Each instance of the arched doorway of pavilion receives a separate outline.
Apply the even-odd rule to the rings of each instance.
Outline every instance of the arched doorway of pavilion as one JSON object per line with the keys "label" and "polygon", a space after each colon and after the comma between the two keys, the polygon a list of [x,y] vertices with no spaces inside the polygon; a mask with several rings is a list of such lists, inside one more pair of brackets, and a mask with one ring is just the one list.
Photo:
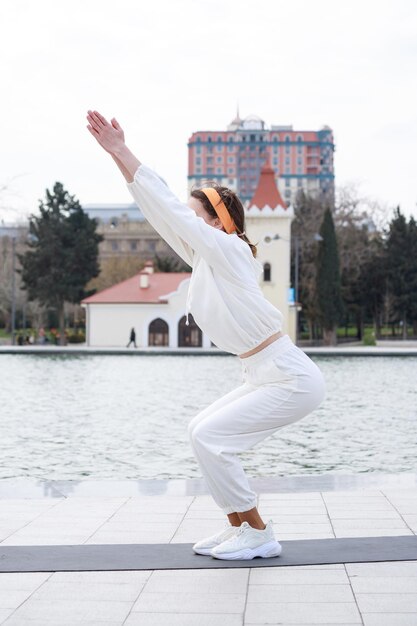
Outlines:
{"label": "arched doorway of pavilion", "polygon": [[169,328],[167,322],[160,318],[156,318],[149,324],[148,337],[148,346],[169,346]]}
{"label": "arched doorway of pavilion", "polygon": [[202,347],[202,332],[195,322],[191,312],[188,317],[189,321],[189,326],[186,325],[186,316],[184,316],[179,320],[178,327],[178,347]]}

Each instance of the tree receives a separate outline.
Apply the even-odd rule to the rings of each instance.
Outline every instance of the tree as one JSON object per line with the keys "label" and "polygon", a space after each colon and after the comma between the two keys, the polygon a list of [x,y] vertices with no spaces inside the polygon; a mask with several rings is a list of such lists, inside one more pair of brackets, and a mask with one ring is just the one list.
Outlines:
{"label": "tree", "polygon": [[334,345],[337,343],[336,338],[336,329],[344,314],[344,306],[341,294],[341,286],[337,240],[331,211],[328,206],[325,211],[322,223],[320,229],[320,234],[322,239],[319,243],[317,262],[316,299],[319,312],[319,319],[322,325],[324,341],[325,345]]}
{"label": "tree", "polygon": [[154,258],[155,262],[155,271],[160,272],[191,272],[192,268],[185,262],[178,258],[174,258],[171,256],[166,255],[162,256],[155,254]]}
{"label": "tree", "polygon": [[412,264],[409,286],[410,292],[409,314],[413,327],[413,335],[417,335],[417,222],[412,215],[409,222],[409,238],[410,260]]}
{"label": "tree", "polygon": [[360,195],[356,186],[348,183],[337,188],[337,199],[335,209],[332,213],[337,239],[341,279],[341,293],[346,312],[345,321],[346,329],[352,319],[356,323],[358,339],[362,339],[366,316],[372,316],[375,326],[378,323],[374,316],[378,310],[378,294],[374,292],[373,304],[369,303],[369,293],[367,286],[373,289],[377,284],[367,280],[366,272],[370,271],[378,281],[380,287],[380,266],[368,266],[372,258],[375,262],[382,261],[376,257],[378,245],[374,245],[374,240],[382,237],[378,224],[382,224],[385,219],[385,206],[365,196]]}
{"label": "tree", "polygon": [[386,242],[386,261],[389,290],[392,295],[392,312],[395,320],[402,323],[403,340],[407,338],[407,321],[415,320],[417,311],[417,229],[415,219],[411,218],[409,224],[401,212],[399,205],[394,211],[394,216],[389,225]]}
{"label": "tree", "polygon": [[[318,320],[317,304],[315,298],[317,242],[313,236],[318,232],[323,216],[325,199],[320,195],[315,197],[305,193],[301,188],[296,195],[294,206],[294,213],[295,217],[291,225],[291,234],[293,238],[297,237],[299,241],[299,289],[298,298],[302,305],[303,314],[308,323],[310,340],[315,337],[315,324]],[[291,273],[295,278],[295,246],[292,246],[291,263]]]}
{"label": "tree", "polygon": [[81,299],[93,294],[95,290],[84,291],[89,280],[99,274],[98,253],[98,246],[104,237],[96,232],[97,222],[84,212],[79,202],[65,190],[61,182],[56,182],[52,193],[46,188],[46,203],[40,200],[40,215],[30,215],[29,220],[29,235],[31,240],[25,253],[18,255],[21,266],[20,272],[22,277],[23,288],[27,290],[30,300],[38,299],[40,303],[56,310],[58,315],[59,323],[60,345],[65,343],[64,302],[79,303]]}

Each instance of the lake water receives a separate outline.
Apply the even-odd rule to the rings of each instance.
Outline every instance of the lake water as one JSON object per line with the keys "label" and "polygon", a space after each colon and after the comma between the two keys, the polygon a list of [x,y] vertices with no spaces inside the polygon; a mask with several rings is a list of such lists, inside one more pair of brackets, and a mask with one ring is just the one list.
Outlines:
{"label": "lake water", "polygon": [[[42,479],[133,479],[202,478],[188,441],[187,424],[200,410],[241,383],[241,366],[237,356],[154,355],[150,356],[50,355],[0,355],[0,479],[27,477]],[[322,405],[307,417],[280,430],[251,449],[239,455],[249,476],[255,477],[300,474],[383,472],[393,473],[417,470],[417,357],[334,357],[314,355],[312,359],[319,365],[326,379],[327,396]]]}

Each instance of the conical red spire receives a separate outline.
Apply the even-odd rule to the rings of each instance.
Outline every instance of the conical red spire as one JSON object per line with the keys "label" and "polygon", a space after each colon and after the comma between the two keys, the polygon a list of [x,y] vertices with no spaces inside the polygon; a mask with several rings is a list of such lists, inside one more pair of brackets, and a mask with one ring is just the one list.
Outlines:
{"label": "conical red spire", "polygon": [[275,180],[275,174],[270,164],[270,155],[267,154],[266,160],[262,167],[259,178],[257,187],[248,208],[255,205],[260,209],[261,209],[268,205],[273,209],[280,206],[287,210],[287,205],[284,201],[280,193]]}

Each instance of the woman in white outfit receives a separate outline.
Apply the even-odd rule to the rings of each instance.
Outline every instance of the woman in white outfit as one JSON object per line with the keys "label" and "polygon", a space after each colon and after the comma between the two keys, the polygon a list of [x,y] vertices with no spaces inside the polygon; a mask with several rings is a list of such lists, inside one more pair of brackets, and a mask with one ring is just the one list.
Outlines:
{"label": "woman in white outfit", "polygon": [[278,556],[282,549],[274,534],[272,518],[265,525],[257,509],[257,494],[252,490],[237,454],[252,447],[281,428],[306,416],[322,403],[326,390],[324,378],[319,368],[282,330],[283,314],[263,296],[258,279],[264,268],[256,258],[256,247],[247,238],[244,227],[245,217],[243,206],[236,194],[225,187],[215,185],[192,191],[187,205],[180,202],[159,175],[136,158],[125,144],[123,131],[115,118],[108,122],[99,112],[88,110],[88,131],[113,158],[126,180],[127,187],[146,218],[166,241],[192,268],[186,307],[187,323],[190,310],[200,329],[221,349],[239,356],[242,369],[242,384],[217,400],[194,417],[189,423],[188,430],[191,446],[214,500],[227,516],[224,527],[217,533],[194,544],[193,549],[198,554],[210,555],[219,559],[247,559]]}

